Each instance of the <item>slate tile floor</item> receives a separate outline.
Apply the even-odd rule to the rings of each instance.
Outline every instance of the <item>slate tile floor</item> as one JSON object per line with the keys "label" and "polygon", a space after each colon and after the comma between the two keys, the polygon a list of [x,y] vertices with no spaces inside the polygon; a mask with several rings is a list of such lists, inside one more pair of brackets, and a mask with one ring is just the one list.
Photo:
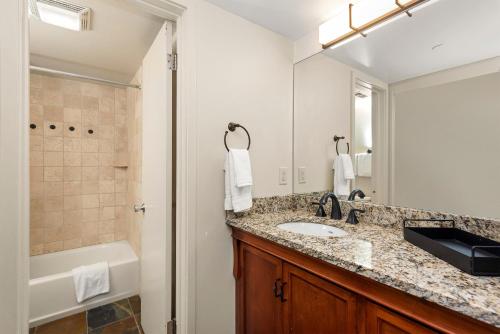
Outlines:
{"label": "slate tile floor", "polygon": [[134,296],[129,298],[88,310],[84,312],[58,320],[30,329],[30,334],[144,334],[140,322],[141,302],[139,296]]}

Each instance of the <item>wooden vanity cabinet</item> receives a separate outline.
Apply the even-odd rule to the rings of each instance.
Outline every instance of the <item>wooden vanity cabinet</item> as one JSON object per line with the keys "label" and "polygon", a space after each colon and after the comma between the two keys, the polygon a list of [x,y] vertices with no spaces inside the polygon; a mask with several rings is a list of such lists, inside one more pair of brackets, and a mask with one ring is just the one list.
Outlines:
{"label": "wooden vanity cabinet", "polygon": [[390,311],[389,310],[374,303],[367,302],[365,308],[366,333],[379,334],[405,334],[410,333],[429,334],[438,333],[427,328],[407,318]]}
{"label": "wooden vanity cabinet", "polygon": [[475,334],[500,333],[499,329],[440,306],[410,295],[390,287],[271,242],[237,229],[233,229],[234,262],[233,273],[236,280],[236,333],[241,334],[406,334],[454,333]]}
{"label": "wooden vanity cabinet", "polygon": [[284,262],[283,267],[284,294],[285,298],[283,305],[283,328],[285,333],[307,334],[311,333],[352,334],[356,333],[356,296],[352,293],[295,266]]}
{"label": "wooden vanity cabinet", "polygon": [[284,333],[307,334],[314,333],[347,334],[356,333],[356,295],[297,267],[287,263],[278,258],[246,244],[242,243],[238,249],[239,257],[239,277],[237,281],[237,321],[238,333],[255,334],[270,333]]}
{"label": "wooden vanity cabinet", "polygon": [[282,273],[282,260],[246,244],[242,244],[238,251],[240,265],[239,270],[239,277],[237,281],[237,332],[251,334],[266,333],[273,334],[282,333],[282,302],[274,293],[278,293],[279,283]]}

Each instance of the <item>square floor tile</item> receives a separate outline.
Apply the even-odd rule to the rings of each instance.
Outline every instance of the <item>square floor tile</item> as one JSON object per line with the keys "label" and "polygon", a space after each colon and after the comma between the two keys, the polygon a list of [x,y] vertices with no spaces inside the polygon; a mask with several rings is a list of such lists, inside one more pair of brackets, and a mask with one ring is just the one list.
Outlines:
{"label": "square floor tile", "polygon": [[87,329],[85,313],[84,312],[77,314],[58,320],[45,324],[36,328],[36,333],[39,334],[87,334]]}
{"label": "square floor tile", "polygon": [[89,334],[140,334],[139,330],[137,326],[133,317],[128,318],[120,321],[89,331]]}
{"label": "square floor tile", "polygon": [[119,301],[109,304],[92,309],[87,311],[87,321],[89,329],[90,330],[98,328],[118,321],[132,316],[132,312],[127,298]]}

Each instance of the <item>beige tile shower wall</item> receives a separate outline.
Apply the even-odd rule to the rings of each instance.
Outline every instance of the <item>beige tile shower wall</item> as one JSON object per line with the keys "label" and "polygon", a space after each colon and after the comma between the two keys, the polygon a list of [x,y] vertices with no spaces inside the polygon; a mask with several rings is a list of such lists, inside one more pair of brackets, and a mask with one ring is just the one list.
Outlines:
{"label": "beige tile shower wall", "polygon": [[126,221],[128,146],[127,94],[125,89],[109,86],[36,74],[30,76],[31,86],[30,127],[37,126],[30,129],[30,180],[31,192],[30,241],[31,255],[41,254],[119,240],[127,239],[128,230]]}
{"label": "beige tile shower wall", "polygon": [[[140,255],[141,247],[141,225],[143,218],[142,213],[135,213],[133,209],[133,205],[142,203],[142,91],[134,88],[127,88],[128,122],[128,136],[129,164],[127,210],[128,240],[137,255]],[[139,70],[137,77],[141,75]]]}

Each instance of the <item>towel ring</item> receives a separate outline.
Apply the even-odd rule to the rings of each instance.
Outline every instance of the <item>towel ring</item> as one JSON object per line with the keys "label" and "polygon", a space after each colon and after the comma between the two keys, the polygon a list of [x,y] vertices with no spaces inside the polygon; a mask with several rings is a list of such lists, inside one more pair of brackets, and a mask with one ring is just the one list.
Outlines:
{"label": "towel ring", "polygon": [[248,143],[247,150],[249,150],[251,143],[251,138],[249,133],[245,127],[237,123],[230,122],[228,125],[228,130],[230,131],[225,130],[224,140],[224,144],[227,151],[229,152],[229,148],[228,148],[226,139],[229,131],[233,132],[235,131],[237,127],[239,127],[243,129],[246,133],[248,138]]}
{"label": "towel ring", "polygon": [[[336,143],[336,151],[337,155],[339,155],[338,146],[339,143],[341,139],[345,139],[345,136],[342,136],[340,137],[336,135],[334,136],[334,140]],[[349,144],[350,143],[346,142],[347,148],[347,154],[349,154],[350,149]]]}

